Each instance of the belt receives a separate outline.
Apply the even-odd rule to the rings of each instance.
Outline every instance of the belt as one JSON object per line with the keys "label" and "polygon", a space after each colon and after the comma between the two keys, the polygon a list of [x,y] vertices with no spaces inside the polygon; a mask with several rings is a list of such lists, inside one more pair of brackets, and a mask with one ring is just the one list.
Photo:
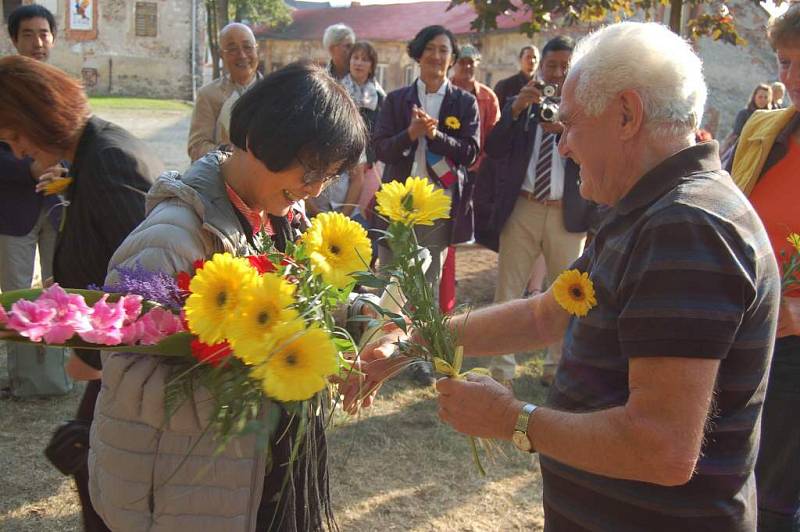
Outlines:
{"label": "belt", "polygon": [[562,206],[562,200],[538,199],[531,192],[524,190],[520,190],[519,196],[527,200],[547,206],[560,207]]}

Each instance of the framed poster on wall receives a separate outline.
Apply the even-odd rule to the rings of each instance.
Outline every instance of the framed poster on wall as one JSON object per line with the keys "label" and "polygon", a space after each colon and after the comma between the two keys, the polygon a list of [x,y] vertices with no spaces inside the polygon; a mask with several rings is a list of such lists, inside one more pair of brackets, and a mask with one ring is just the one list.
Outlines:
{"label": "framed poster on wall", "polygon": [[97,38],[97,8],[98,0],[65,0],[66,4],[66,28],[67,38],[73,40],[92,40]]}

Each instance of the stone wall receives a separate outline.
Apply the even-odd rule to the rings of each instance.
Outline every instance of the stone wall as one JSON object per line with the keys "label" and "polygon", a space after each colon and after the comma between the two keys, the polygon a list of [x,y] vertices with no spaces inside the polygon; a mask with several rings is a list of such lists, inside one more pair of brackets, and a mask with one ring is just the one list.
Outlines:
{"label": "stone wall", "polygon": [[[202,1],[196,0],[150,0],[157,10],[156,36],[136,36],[135,0],[93,0],[97,3],[95,24],[96,38],[84,40],[81,36],[66,31],[68,0],[58,0],[56,16],[59,28],[50,63],[84,80],[88,94],[132,96],[192,100],[191,42],[192,18],[192,3],[197,2],[196,47],[197,75],[201,77],[205,42],[205,14]],[[0,45],[0,54],[14,53],[13,45],[6,36]]]}

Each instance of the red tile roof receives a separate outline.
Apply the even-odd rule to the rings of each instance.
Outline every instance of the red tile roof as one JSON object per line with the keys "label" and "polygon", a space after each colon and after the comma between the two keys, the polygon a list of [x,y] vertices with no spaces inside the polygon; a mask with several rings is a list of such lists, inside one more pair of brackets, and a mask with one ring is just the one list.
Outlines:
{"label": "red tile roof", "polygon": [[[469,4],[461,4],[449,10],[450,2],[435,1],[400,4],[353,6],[346,8],[330,8],[295,10],[292,14],[293,22],[283,30],[259,29],[255,31],[257,38],[267,38],[287,40],[321,40],[324,30],[329,26],[336,23],[345,23],[353,29],[358,38],[374,41],[409,41],[423,26],[439,24],[458,34],[471,33],[470,24],[475,17],[475,12]],[[508,15],[503,15],[497,19],[498,29],[515,29],[527,18],[523,12],[519,11]]]}

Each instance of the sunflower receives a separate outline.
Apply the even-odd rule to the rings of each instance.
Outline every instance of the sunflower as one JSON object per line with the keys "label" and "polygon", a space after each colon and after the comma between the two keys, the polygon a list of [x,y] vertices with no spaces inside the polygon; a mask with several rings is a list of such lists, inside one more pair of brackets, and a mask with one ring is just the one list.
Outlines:
{"label": "sunflower", "polygon": [[301,240],[305,245],[312,264],[312,270],[326,282],[337,288],[343,288],[353,281],[350,273],[366,270],[369,266],[372,256],[371,245],[367,233],[361,225],[344,215],[336,212],[328,212],[317,215],[314,219],[311,226],[304,234]]}
{"label": "sunflower", "polygon": [[237,357],[249,364],[256,364],[264,358],[271,343],[271,333],[278,325],[298,318],[298,312],[288,307],[295,302],[294,297],[295,287],[280,276],[273,273],[264,273],[250,285],[243,288],[239,295],[239,303],[235,313],[229,320],[227,337],[231,344]]}
{"label": "sunflower", "polygon": [[251,377],[259,381],[266,395],[279,401],[302,401],[310,398],[316,393],[325,388],[328,377],[337,371],[337,351],[328,333],[316,326],[305,329],[302,321],[296,320],[276,327],[274,335],[275,343],[272,351],[267,361],[251,369]]}
{"label": "sunflower", "polygon": [[62,193],[69,187],[73,180],[73,178],[69,177],[57,177],[59,178],[54,178],[44,185],[42,191],[45,196],[60,194]]}
{"label": "sunflower", "polygon": [[454,116],[449,116],[445,118],[444,125],[448,128],[452,130],[457,130],[461,128],[461,124],[458,118]]}
{"label": "sunflower", "polygon": [[451,205],[451,199],[440,189],[436,189],[428,179],[417,177],[408,177],[404,184],[395,181],[383,184],[380,190],[375,194],[378,212],[388,217],[390,221],[397,222],[407,225],[432,225],[435,220],[448,217]]}
{"label": "sunflower", "polygon": [[796,233],[790,233],[788,237],[787,236],[787,241],[793,246],[798,253],[800,253],[800,234]]}
{"label": "sunflower", "polygon": [[569,313],[581,317],[586,316],[589,310],[597,304],[593,283],[589,278],[588,273],[573,269],[561,273],[553,284],[553,291],[556,299],[560,306]]}
{"label": "sunflower", "polygon": [[254,284],[257,278],[257,272],[250,265],[246,259],[234,257],[228,253],[217,253],[211,260],[206,261],[202,269],[197,270],[189,285],[191,293],[184,307],[190,331],[199,337],[202,342],[212,345],[225,340],[228,323],[237,314],[236,309],[239,302],[241,291]]}

